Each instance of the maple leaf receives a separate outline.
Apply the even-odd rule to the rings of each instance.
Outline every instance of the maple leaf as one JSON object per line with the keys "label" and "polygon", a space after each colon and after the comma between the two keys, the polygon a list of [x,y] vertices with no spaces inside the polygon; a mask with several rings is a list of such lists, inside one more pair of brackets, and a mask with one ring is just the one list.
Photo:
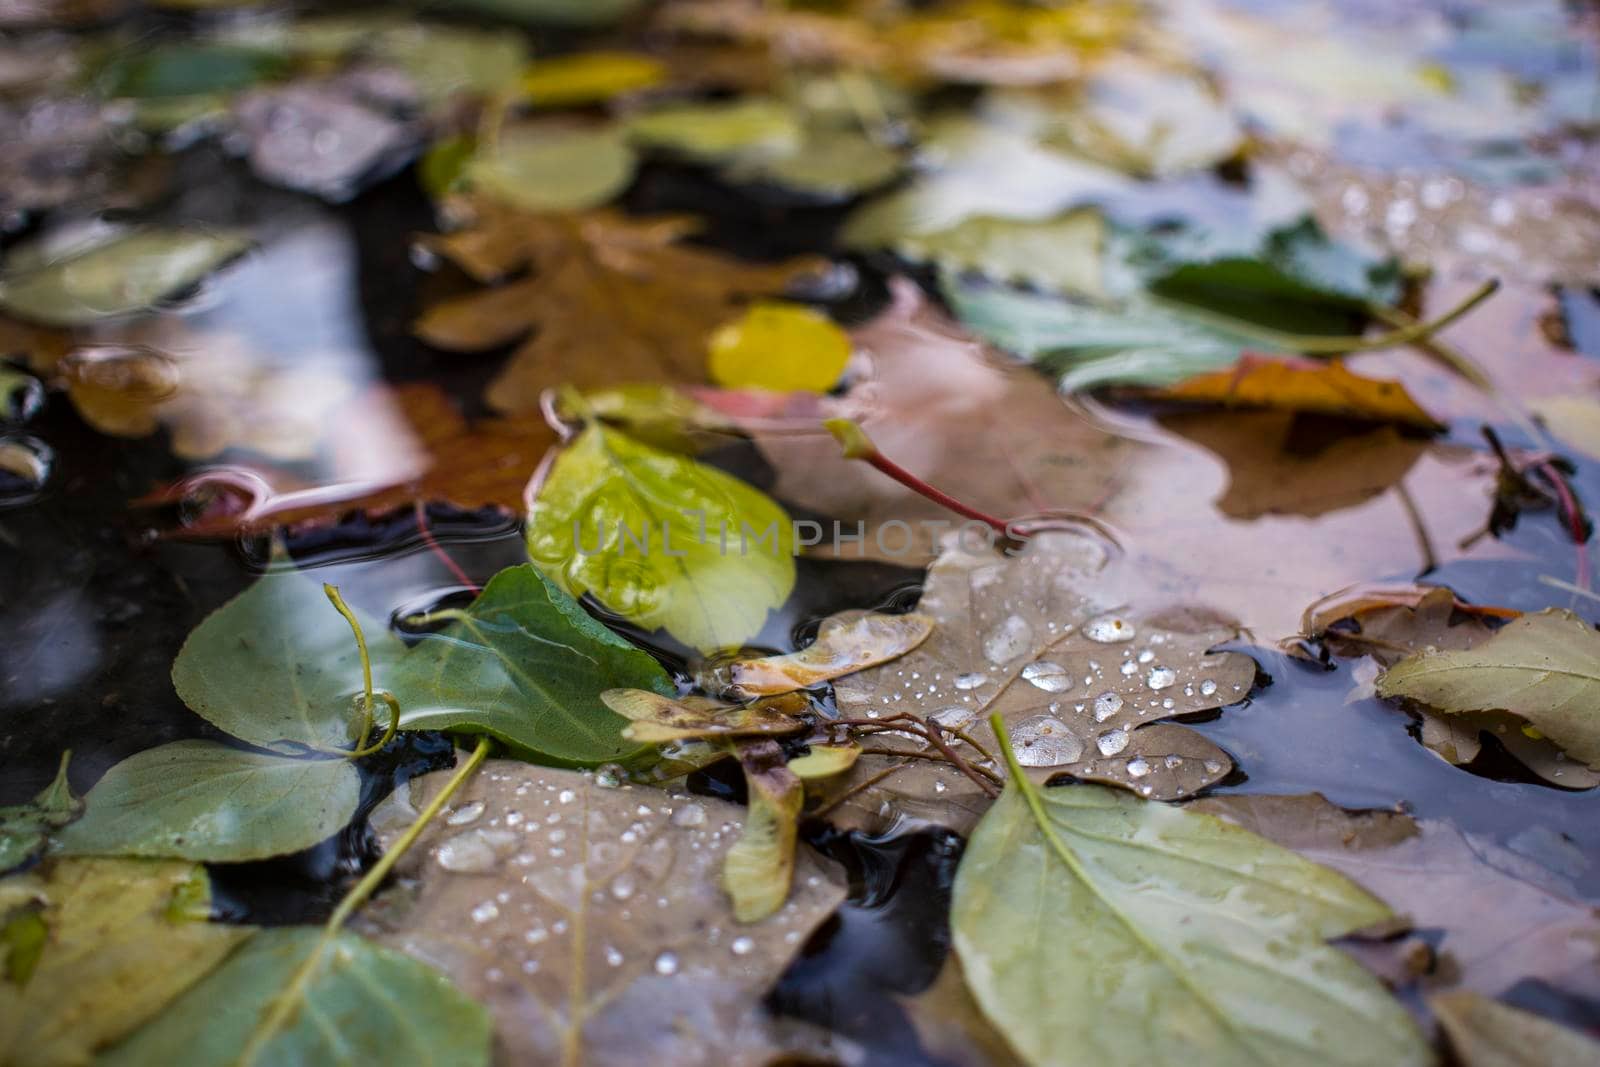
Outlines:
{"label": "maple leaf", "polygon": [[681,215],[637,220],[607,211],[576,215],[529,214],[478,201],[474,226],[428,240],[427,245],[483,283],[496,283],[526,269],[529,275],[433,306],[415,323],[416,334],[433,346],[456,351],[484,351],[515,341],[533,331],[486,390],[487,403],[499,411],[520,414],[536,413],[543,390],[564,383],[588,390],[619,382],[651,383],[705,380],[706,340],[711,331],[734,317],[749,298],[778,294],[795,278],[821,264],[817,259],[796,259],[773,264],[745,264],[712,251],[679,245],[697,224]]}

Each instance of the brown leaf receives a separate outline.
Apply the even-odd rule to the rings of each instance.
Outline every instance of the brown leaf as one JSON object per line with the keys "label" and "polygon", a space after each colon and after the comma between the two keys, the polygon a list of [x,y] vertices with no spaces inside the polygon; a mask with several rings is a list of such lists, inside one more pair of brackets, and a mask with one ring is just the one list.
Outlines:
{"label": "brown leaf", "polygon": [[[724,856],[739,837],[744,810],[726,802],[630,786],[603,788],[593,776],[492,759],[478,771],[400,864],[401,884],[364,910],[366,931],[446,972],[463,991],[486,1004],[495,1015],[497,1060],[507,1063],[578,1063],[599,1067],[719,1064],[758,1066],[786,1051],[819,1052],[814,1034],[793,1032],[769,1016],[761,1000],[809,935],[844,898],[837,868],[803,847],[799,852],[793,893],[779,914],[757,924],[738,925],[718,882]],[[413,817],[401,807],[377,816],[386,846]],[[450,774],[438,772],[412,782],[409,802],[421,806]]]}
{"label": "brown leaf", "polygon": [[1364,377],[1350,372],[1342,362],[1268,358],[1246,355],[1231,369],[1202,374],[1150,394],[1153,399],[1191,404],[1267,409],[1394,423],[1431,431],[1444,429],[1439,422],[1423,410],[1399,382]]}
{"label": "brown leaf", "polygon": [[901,997],[900,1001],[915,1029],[923,1050],[939,1062],[958,1067],[1023,1067],[1024,1062],[1010,1047],[1003,1036],[981,1011],[968,989],[958,956],[951,952],[933,985],[913,996]]}
{"label": "brown leaf", "polygon": [[1227,777],[1235,765],[1228,754],[1199,733],[1174,723],[1154,723],[1131,731],[1127,747],[1116,756],[1094,758],[1058,768],[1046,784],[1058,784],[1072,780],[1096,782],[1126,788],[1152,800],[1168,801],[1192,797]]}
{"label": "brown leaf", "polygon": [[[813,259],[771,264],[744,263],[678,243],[695,229],[692,221],[679,216],[636,221],[608,211],[574,216],[526,214],[480,201],[472,228],[428,240],[428,245],[482,283],[504,283],[435,305],[414,325],[417,335],[439,348],[461,351],[490,350],[531,333],[488,388],[485,399],[495,409],[514,414],[536,414],[544,390],[560,385],[594,390],[618,383],[689,382],[704,380],[707,336],[733,316],[748,298],[779,293],[795,278],[818,265]],[[526,268],[529,276],[503,281]]]}
{"label": "brown leaf", "polygon": [[1424,986],[1451,984],[1495,996],[1526,978],[1543,979],[1576,996],[1600,996],[1600,911],[1580,901],[1564,882],[1548,870],[1491,842],[1468,835],[1446,822],[1387,812],[1344,812],[1316,794],[1296,796],[1210,796],[1189,806],[1224,817],[1350,877],[1411,920],[1418,930],[1443,932],[1440,951],[1448,960]]}
{"label": "brown leaf", "polygon": [[737,660],[717,668],[701,683],[711,689],[721,689],[724,677],[730,697],[786,693],[806,688],[892,660],[918,647],[929,635],[934,624],[925,616],[916,614],[892,615],[864,612],[847,612],[824,620],[813,643],[801,651],[785,655]]}
{"label": "brown leaf", "polygon": [[1461,1067],[1590,1067],[1600,1061],[1600,1043],[1585,1035],[1541,1017],[1467,991],[1454,991],[1431,996],[1428,1002],[1445,1033]]}
{"label": "brown leaf", "polygon": [[793,716],[807,709],[805,698],[765,699],[746,705],[730,705],[707,697],[692,695],[673,697],[639,689],[607,689],[600,694],[601,701],[614,712],[631,721],[622,733],[628,739],[643,743],[659,744],[687,740],[713,740],[793,734],[804,728],[804,721]]}

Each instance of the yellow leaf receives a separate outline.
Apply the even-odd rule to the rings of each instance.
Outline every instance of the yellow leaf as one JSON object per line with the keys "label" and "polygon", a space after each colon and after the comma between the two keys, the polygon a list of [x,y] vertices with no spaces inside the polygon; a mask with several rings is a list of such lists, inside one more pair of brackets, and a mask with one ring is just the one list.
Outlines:
{"label": "yellow leaf", "polygon": [[1202,374],[1156,392],[1157,398],[1190,403],[1282,410],[1396,423],[1433,431],[1441,428],[1440,423],[1421,408],[1400,383],[1358,376],[1337,362],[1327,363],[1245,356],[1233,368]]}
{"label": "yellow leaf", "polygon": [[1552,434],[1567,445],[1595,458],[1600,458],[1600,401],[1583,396],[1550,396],[1529,401],[1529,407],[1545,424]]}
{"label": "yellow leaf", "polygon": [[738,319],[717,329],[710,338],[709,372],[716,383],[729,388],[757,387],[777,391],[827,392],[837,382],[849,359],[851,347],[848,335],[823,314],[804,306],[775,301],[758,302]]}
{"label": "yellow leaf", "polygon": [[624,94],[649,88],[661,83],[667,75],[666,67],[654,58],[641,54],[613,51],[594,51],[539,60],[521,75],[520,85],[530,102],[540,107],[563,107],[599,103]]}

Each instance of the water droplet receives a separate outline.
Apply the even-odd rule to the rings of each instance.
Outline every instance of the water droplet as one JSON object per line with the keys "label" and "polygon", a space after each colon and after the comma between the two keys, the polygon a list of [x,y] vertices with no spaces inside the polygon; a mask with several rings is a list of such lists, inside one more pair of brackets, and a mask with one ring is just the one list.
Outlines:
{"label": "water droplet", "polygon": [[563,789],[558,794],[557,798],[560,804],[571,804],[576,798],[576,792],[570,789]]}
{"label": "water droplet", "polygon": [[474,830],[457,835],[443,842],[436,851],[436,861],[444,869],[460,873],[485,873],[496,869],[502,852],[515,845],[516,836],[508,831]]}
{"label": "water droplet", "polygon": [[1203,679],[1200,685],[1200,694],[1208,697],[1214,695],[1217,691],[1217,685],[1215,681],[1210,679]]}
{"label": "water droplet", "polygon": [[1136,636],[1136,629],[1126,620],[1116,615],[1105,615],[1091,620],[1083,626],[1083,634],[1091,640],[1101,643],[1114,643],[1130,641]]}
{"label": "water droplet", "polygon": [[1177,755],[1170,754],[1165,757],[1164,762],[1165,766],[1169,769],[1175,769],[1182,765],[1184,759]]}
{"label": "water droplet", "polygon": [[1175,707],[1175,701],[1171,698],[1166,698],[1162,700],[1161,705],[1164,710],[1173,710]]}
{"label": "water droplet", "polygon": [[670,820],[673,825],[685,828],[703,826],[706,821],[706,813],[703,806],[694,802],[688,802],[674,811]]}
{"label": "water droplet", "polygon": [[1061,692],[1071,687],[1072,679],[1060,664],[1050,661],[1041,660],[1027,665],[1021,672],[1022,678],[1041,690],[1049,692]]}
{"label": "water droplet", "polygon": [[617,875],[610,884],[610,893],[616,900],[625,900],[632,896],[636,888],[636,881],[631,874],[624,872]]}
{"label": "water droplet", "polygon": [[531,945],[535,945],[540,944],[548,940],[549,935],[549,931],[542,926],[534,926],[525,931],[523,937],[526,942]]}
{"label": "water droplet", "polygon": [[1203,766],[1207,774],[1219,774],[1223,769],[1223,764],[1218,761],[1212,760],[1205,760]]}
{"label": "water droplet", "polygon": [[942,727],[953,730],[961,728],[976,717],[976,708],[965,706],[956,705],[940,709],[929,715],[930,719]]}
{"label": "water droplet", "polygon": [[604,950],[604,956],[606,961],[609,966],[616,967],[620,966],[624,961],[624,957],[622,952],[613,946],[607,945]]}
{"label": "water droplet", "polygon": [[942,781],[935,781],[933,786],[935,793],[944,793],[947,789],[946,784]]}
{"label": "water droplet", "polygon": [[594,783],[598,788],[618,788],[623,782],[625,773],[619,765],[612,763],[601,765],[595,772]]}
{"label": "water droplet", "polygon": [[985,673],[973,672],[958,675],[954,680],[954,685],[956,689],[965,691],[975,689],[988,681],[988,677]]}
{"label": "water droplet", "polygon": [[1140,651],[1137,657],[1137,663],[1144,664],[1151,662],[1155,657],[1154,651],[1148,649]]}
{"label": "water droplet", "polygon": [[984,651],[988,660],[997,666],[1007,664],[1029,651],[1033,638],[1033,630],[1030,624],[1020,616],[1013,614],[1004,619],[987,637],[984,644]]}
{"label": "water droplet", "polygon": [[1094,717],[1097,722],[1102,722],[1118,713],[1124,705],[1122,697],[1116,693],[1107,691],[1101,694],[1094,700],[1093,711]]}
{"label": "water droplet", "polygon": [[668,952],[662,952],[654,959],[653,968],[658,975],[670,976],[676,973],[679,967],[679,961],[675,954]]}
{"label": "water droplet", "polygon": [[489,922],[499,917],[499,910],[494,901],[486,901],[471,910],[470,915],[474,922],[481,924]]}
{"label": "water droplet", "polygon": [[1146,678],[1147,685],[1153,690],[1159,690],[1169,687],[1176,682],[1176,674],[1172,669],[1164,667],[1151,668]]}
{"label": "water droplet", "polygon": [[1096,742],[1098,749],[1103,756],[1111,756],[1119,753],[1128,746],[1129,736],[1127,731],[1119,726],[1100,735]]}
{"label": "water droplet", "polygon": [[754,948],[754,942],[750,937],[741,936],[732,941],[730,945],[730,950],[736,955],[743,956],[749,954]]}
{"label": "water droplet", "polygon": [[1035,767],[1053,766],[1074,761],[1082,754],[1083,744],[1062,721],[1047,716],[1040,715],[1024,720],[1011,731],[1012,748],[1020,765]]}
{"label": "water droplet", "polygon": [[1142,757],[1134,757],[1128,761],[1126,768],[1129,775],[1135,778],[1143,777],[1151,772],[1151,768],[1148,762]]}

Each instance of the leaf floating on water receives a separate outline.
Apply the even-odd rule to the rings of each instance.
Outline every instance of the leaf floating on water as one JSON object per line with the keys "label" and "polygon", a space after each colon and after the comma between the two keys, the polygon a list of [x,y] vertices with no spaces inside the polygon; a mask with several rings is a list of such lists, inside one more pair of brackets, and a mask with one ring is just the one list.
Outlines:
{"label": "leaf floating on water", "polygon": [[12,957],[3,961],[8,980],[0,980],[0,1040],[9,1064],[27,1067],[89,1062],[96,1052],[137,1028],[214,967],[241,941],[251,936],[251,928],[208,923],[209,883],[204,869],[189,863],[118,859],[56,860],[41,870],[0,881],[0,928],[22,913],[36,915],[49,934],[25,974],[12,974]]}
{"label": "leaf floating on water", "polygon": [[[974,997],[1012,1045],[1035,1066],[1078,1063],[1083,1047],[1094,1047],[1101,1062],[1114,1065],[1183,1064],[1234,1067],[1240,1063],[1385,1065],[1432,1064],[1436,1058],[1404,1007],[1350,957],[1325,942],[1393,917],[1388,907],[1341,876],[1220,819],[1154,803],[1094,785],[1039,790],[1013,765],[1013,779],[974,832],[954,883],[952,935]],[[1048,990],[1051,1010],[1039,1010],[1039,995]]]}
{"label": "leaf floating on water", "polygon": [[770,695],[802,689],[896,659],[920,646],[934,629],[933,619],[921,614],[846,613],[823,620],[814,642],[799,652],[750,660],[737,660],[712,672],[718,682],[724,677],[734,693],[750,695]]}
{"label": "leaf floating on water", "polygon": [[706,652],[737,646],[760,630],[769,612],[783,603],[794,586],[793,533],[789,517],[775,502],[743,481],[682,455],[661,451],[593,422],[558,456],[529,513],[527,535],[530,558],[574,597],[590,593],[606,608],[647,629],[663,629],[688,645]]}
{"label": "leaf floating on water", "polygon": [[851,344],[848,335],[823,314],[801,305],[767,301],[757,303],[739,318],[716,329],[709,339],[709,374],[717,384],[730,389],[756,388],[782,392],[798,391],[824,393],[836,384],[850,358]]}
{"label": "leaf floating on water", "polygon": [[569,107],[605,102],[615,97],[654,87],[667,79],[669,71],[659,59],[640,53],[605,51],[594,51],[540,58],[522,73],[519,84],[529,103],[538,107]]}
{"label": "leaf floating on water", "polygon": [[630,758],[640,750],[622,736],[626,721],[609,711],[596,696],[602,688],[621,687],[671,694],[671,680],[653,658],[609,631],[531,564],[500,571],[467,609],[443,615],[451,620],[443,632],[423,638],[379,684],[389,688],[401,704],[401,728],[490,735],[537,759],[569,765],[591,765]]}
{"label": "leaf floating on water", "polygon": [[[737,924],[717,877],[745,811],[724,801],[630,787],[606,787],[599,777],[491,760],[454,800],[444,819],[428,829],[398,870],[415,888],[400,887],[370,904],[361,921],[391,944],[439,966],[492,1009],[500,1052],[509,1062],[628,1067],[646,1062],[671,1067],[716,1063],[753,1067],[768,1063],[786,1044],[780,1025],[768,1016],[762,1000],[810,934],[844,899],[843,880],[834,865],[801,848],[791,897],[779,914],[757,924]],[[421,806],[447,776],[441,772],[413,781],[410,801]]]}
{"label": "leaf floating on water", "polygon": [[[430,240],[427,245],[483,283],[493,283],[527,267],[532,276],[434,305],[413,327],[427,343],[454,351],[482,351],[535,334],[518,348],[485,395],[492,408],[517,415],[537,415],[543,390],[569,384],[580,390],[607,388],[619,383],[691,382],[705,380],[705,337],[736,314],[748,298],[777,294],[816,263],[803,259],[774,264],[744,264],[710,251],[678,244],[697,224],[681,216],[638,220],[603,212],[577,216],[522,214],[479,201],[473,227]],[[608,353],[603,362],[588,357],[596,350]]]}
{"label": "leaf floating on water", "polygon": [[633,741],[656,744],[687,740],[713,740],[744,737],[778,736],[795,733],[804,728],[804,722],[785,712],[805,712],[806,706],[804,699],[768,699],[745,705],[730,705],[700,696],[673,697],[637,689],[607,689],[599,697],[613,712],[630,720],[622,735]]}
{"label": "leaf floating on water", "polygon": [[1452,991],[1431,996],[1428,1003],[1444,1031],[1461,1067],[1589,1067],[1600,1060],[1600,1043],[1582,1033],[1522,1010],[1467,991]]}
{"label": "leaf floating on water", "polygon": [[634,176],[637,161],[622,132],[610,126],[581,126],[557,119],[516,125],[502,130],[495,141],[480,148],[466,164],[461,177],[474,190],[518,210],[536,213],[582,211],[606,204],[628,187]]}
{"label": "leaf floating on water", "polygon": [[0,874],[25,862],[41,851],[48,835],[80,817],[85,801],[72,795],[67,775],[71,752],[65,752],[62,757],[55,779],[28,803],[0,808]]}
{"label": "leaf floating on water", "polygon": [[488,1011],[459,992],[438,970],[350,933],[340,934],[306,983],[295,990],[296,1008],[288,1023],[257,1049],[250,1042],[264,1009],[284,989],[322,936],[321,928],[292,927],[262,930],[207,977],[171,1005],[170,1009],[97,1061],[111,1067],[133,1067],[157,1063],[181,1063],[204,1067],[230,1067],[240,1062],[345,1065],[380,1062],[389,1058],[448,1067],[484,1067],[489,1063],[491,1028]]}
{"label": "leaf floating on water", "polygon": [[249,249],[252,241],[240,234],[195,229],[146,227],[123,230],[109,229],[63,246],[37,240],[12,250],[0,266],[0,309],[30,321],[57,326],[76,326],[147,309],[194,286],[212,272]]}
{"label": "leaf floating on water", "polygon": [[1391,422],[1432,432],[1442,429],[1442,425],[1419,406],[1400,382],[1368,378],[1352,373],[1340,362],[1319,363],[1292,359],[1276,359],[1246,356],[1230,369],[1198,375],[1153,393],[1154,399],[1184,403],[1283,410],[1345,418]]}
{"label": "leaf floating on water", "polygon": [[1449,714],[1505,710],[1525,720],[1578,761],[1600,771],[1600,636],[1587,622],[1570,612],[1552,609],[1515,619],[1480,644],[1465,650],[1418,653],[1390,667],[1378,681],[1379,695],[1414,700]]}
{"label": "leaf floating on water", "polygon": [[735,748],[748,790],[749,802],[742,831],[725,856],[721,882],[732,901],[735,919],[742,924],[759,922],[779,913],[788,897],[795,868],[799,818],[804,799],[804,789],[801,779],[787,767],[783,749],[774,740],[736,742]]}
{"label": "leaf floating on water", "polygon": [[209,862],[243,862],[296,852],[319,843],[347,825],[356,813],[361,789],[360,773],[345,759],[294,759],[242,750],[208,740],[177,741],[138,753],[113,766],[85,797],[86,814],[55,837],[57,847],[66,854],[169,858]]}
{"label": "leaf floating on water", "polygon": [[847,772],[861,756],[861,747],[855,744],[835,745],[812,744],[805,755],[791,759],[786,763],[789,771],[803,781],[821,781]]}
{"label": "leaf floating on water", "polygon": [[[1235,765],[1226,752],[1195,731],[1176,724],[1156,723],[1127,732],[1125,743],[1114,733],[1102,734],[1094,752],[1085,761],[1054,768],[1048,783],[1053,784],[1070,779],[1119,786],[1153,801],[1170,801],[1191,797],[1228,777]],[[1100,755],[1105,749],[1114,749],[1114,756]]]}
{"label": "leaf floating on water", "polygon": [[[179,697],[193,711],[226,733],[260,747],[300,746],[325,749],[347,746],[360,732],[361,661],[348,624],[329,605],[320,583],[291,566],[267,573],[200,623],[188,636],[172,667],[172,680]],[[386,688],[388,673],[405,649],[384,622],[359,615],[368,640],[378,689]]]}

